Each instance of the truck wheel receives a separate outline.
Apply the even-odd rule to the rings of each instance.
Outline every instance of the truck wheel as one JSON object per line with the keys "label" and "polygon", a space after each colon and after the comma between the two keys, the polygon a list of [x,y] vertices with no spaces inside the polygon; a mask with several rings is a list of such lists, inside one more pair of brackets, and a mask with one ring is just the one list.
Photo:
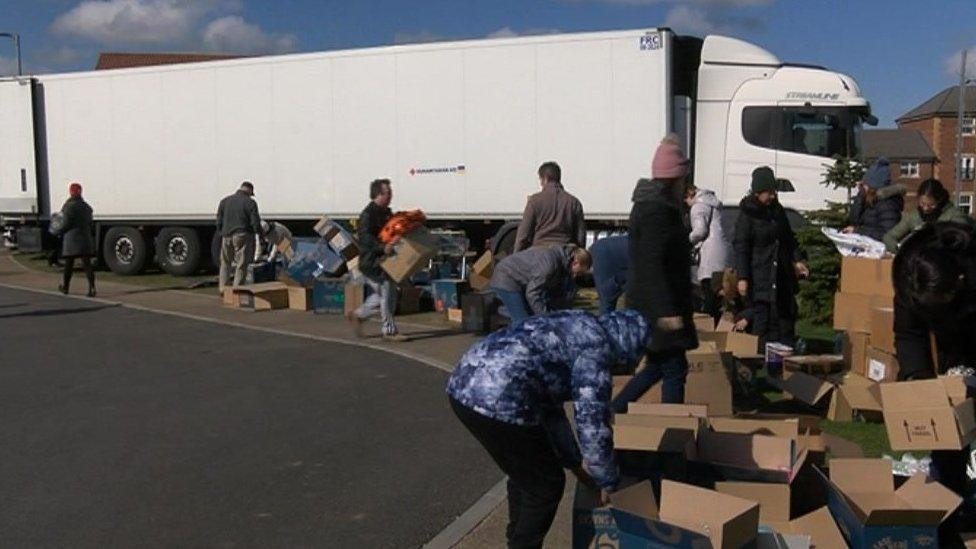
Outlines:
{"label": "truck wheel", "polygon": [[156,239],[157,262],[164,271],[174,276],[188,276],[197,272],[200,267],[202,251],[198,234],[195,229],[184,227],[165,227],[159,233]]}
{"label": "truck wheel", "polygon": [[492,239],[490,244],[493,255],[496,261],[501,259],[514,252],[515,241],[519,224],[518,222],[510,222],[504,224],[496,233]]}
{"label": "truck wheel", "polygon": [[133,227],[113,227],[106,234],[103,247],[103,256],[108,267],[112,272],[122,275],[133,275],[141,273],[145,267],[148,254],[148,249],[143,234],[137,229]]}

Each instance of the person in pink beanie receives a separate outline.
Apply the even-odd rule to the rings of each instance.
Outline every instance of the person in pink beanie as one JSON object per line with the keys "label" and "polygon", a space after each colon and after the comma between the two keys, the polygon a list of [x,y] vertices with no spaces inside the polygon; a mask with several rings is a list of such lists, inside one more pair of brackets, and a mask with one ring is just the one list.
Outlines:
{"label": "person in pink beanie", "polygon": [[636,400],[658,381],[662,381],[662,401],[666,403],[681,403],[684,399],[684,390],[688,367],[684,351],[697,348],[698,341],[692,320],[693,309],[690,273],[691,249],[688,230],[683,223],[683,199],[689,162],[678,145],[678,137],[671,135],[664,139],[655,152],[651,166],[653,179],[640,179],[635,187],[629,227],[629,272],[626,291],[627,307],[642,312],[652,329],[647,351],[647,366],[633,377],[611,403],[616,412],[626,412],[627,403]]}

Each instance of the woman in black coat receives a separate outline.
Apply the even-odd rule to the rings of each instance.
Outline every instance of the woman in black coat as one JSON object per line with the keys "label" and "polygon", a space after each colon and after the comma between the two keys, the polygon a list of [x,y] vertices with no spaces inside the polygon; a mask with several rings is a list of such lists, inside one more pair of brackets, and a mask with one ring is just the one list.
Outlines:
{"label": "woman in black coat", "polygon": [[[894,325],[896,354],[900,367],[898,375],[899,381],[933,378],[946,373],[965,376],[969,396],[976,396],[976,378],[973,374],[976,367],[976,232],[971,225],[946,222],[923,226],[904,242],[894,260],[893,279],[895,288]],[[966,463],[969,453],[968,449],[961,451],[931,451],[932,469],[937,480],[964,497],[967,482]],[[930,334],[934,335],[937,349],[937,363],[933,363]],[[963,510],[972,517],[973,509]]]}
{"label": "woman in black coat", "polygon": [[59,232],[63,240],[61,257],[65,260],[62,284],[58,288],[64,294],[69,294],[75,259],[81,259],[88,283],[88,297],[96,296],[94,271],[91,259],[95,254],[95,248],[93,236],[93,209],[82,199],[82,186],[77,183],[72,183],[69,187],[69,198],[62,207],[63,224]]}
{"label": "woman in black coat", "polygon": [[795,344],[795,323],[797,308],[795,297],[799,290],[798,277],[806,277],[809,272],[788,221],[785,211],[776,198],[778,185],[772,170],[764,166],[754,170],[752,176],[751,193],[740,202],[740,212],[737,220],[734,241],[735,260],[738,279],[738,291],[752,311],[752,324],[750,332],[759,337],[760,352],[764,351],[766,343],[775,342],[791,346]]}
{"label": "woman in black coat", "polygon": [[627,307],[641,312],[652,327],[646,365],[619,393],[611,405],[617,413],[625,412],[628,403],[637,399],[658,381],[662,381],[662,402],[682,404],[688,367],[684,351],[698,347],[698,341],[692,320],[692,289],[690,277],[691,248],[688,230],[682,221],[685,181],[688,171],[688,163],[673,137],[668,136],[657,149],[652,164],[653,180],[641,179],[635,188],[629,228],[629,263],[626,292]]}

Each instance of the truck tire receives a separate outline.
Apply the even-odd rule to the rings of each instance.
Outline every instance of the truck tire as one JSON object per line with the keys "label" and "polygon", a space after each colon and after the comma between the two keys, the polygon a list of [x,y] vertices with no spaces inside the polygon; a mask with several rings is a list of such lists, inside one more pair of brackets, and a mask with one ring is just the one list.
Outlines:
{"label": "truck tire", "polygon": [[195,229],[184,227],[165,227],[159,233],[156,239],[156,260],[161,269],[173,276],[188,276],[194,274],[200,269],[202,252],[199,236]]}
{"label": "truck tire", "polygon": [[514,252],[515,241],[519,224],[518,222],[508,222],[498,229],[490,244],[492,253],[495,259],[499,260]]}
{"label": "truck tire", "polygon": [[103,248],[103,256],[107,267],[114,273],[121,275],[135,275],[140,273],[144,270],[149,252],[145,239],[141,231],[133,227],[113,227],[106,232]]}

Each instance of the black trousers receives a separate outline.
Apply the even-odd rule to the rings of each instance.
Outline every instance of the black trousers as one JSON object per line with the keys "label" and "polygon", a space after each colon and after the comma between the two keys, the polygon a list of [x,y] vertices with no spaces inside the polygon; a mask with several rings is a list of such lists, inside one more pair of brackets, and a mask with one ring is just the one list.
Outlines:
{"label": "black trousers", "polygon": [[717,324],[721,317],[721,301],[712,284],[713,278],[708,278],[700,281],[703,302],[702,303],[702,312],[710,315]]}
{"label": "black trousers", "polygon": [[782,314],[775,302],[754,301],[752,306],[754,315],[751,333],[759,338],[759,344],[760,352],[765,352],[766,343],[775,342],[794,347],[796,342],[795,329],[795,317]]}
{"label": "black trousers", "polygon": [[547,433],[543,426],[521,426],[498,421],[479,414],[451,398],[451,406],[458,418],[488,452],[507,477],[509,520],[507,532],[508,548],[540,548],[556,514],[565,487],[565,474]]}
{"label": "black trousers", "polygon": [[68,291],[73,273],[75,259],[80,259],[88,282],[89,290],[93,290],[95,287],[95,277],[92,262],[92,258],[87,256],[83,256],[78,258],[72,257],[65,258],[65,264],[63,274],[63,286],[65,291]]}

